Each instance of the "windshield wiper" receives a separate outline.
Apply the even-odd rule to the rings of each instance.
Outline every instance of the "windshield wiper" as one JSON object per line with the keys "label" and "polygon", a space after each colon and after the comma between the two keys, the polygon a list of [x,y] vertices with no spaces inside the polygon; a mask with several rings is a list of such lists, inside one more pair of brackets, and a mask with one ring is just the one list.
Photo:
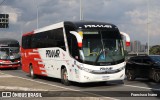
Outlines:
{"label": "windshield wiper", "polygon": [[95,65],[97,63],[101,55],[104,51],[105,50],[101,50],[95,61]]}
{"label": "windshield wiper", "polygon": [[[102,49],[97,57],[95,61],[95,65],[97,63],[102,53],[104,53],[105,58],[106,56],[106,51],[109,51],[106,49]],[[115,62],[114,58],[112,56],[108,55],[108,57],[112,59],[113,61],[114,62]]]}
{"label": "windshield wiper", "polygon": [[[102,49],[97,57],[95,61],[95,65],[97,63],[102,53],[104,53],[104,57],[106,57],[106,51],[108,51],[105,47],[105,45],[102,37],[103,37],[101,33],[100,32],[101,37]],[[112,56],[108,56],[110,55],[107,56],[113,60],[113,62],[115,62],[115,61]],[[113,53],[112,54],[113,56]]]}

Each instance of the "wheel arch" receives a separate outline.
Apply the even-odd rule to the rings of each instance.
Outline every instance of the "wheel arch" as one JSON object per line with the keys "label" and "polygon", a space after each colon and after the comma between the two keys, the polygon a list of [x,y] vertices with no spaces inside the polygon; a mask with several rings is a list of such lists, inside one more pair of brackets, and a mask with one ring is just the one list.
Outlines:
{"label": "wheel arch", "polygon": [[[66,65],[63,65],[61,66],[60,75],[62,74],[62,69],[66,68],[66,69],[68,73],[68,78],[70,81],[70,73],[68,72],[70,72],[68,68],[67,69]],[[62,76],[61,77],[62,79]]]}
{"label": "wheel arch", "polygon": [[26,65],[27,73],[30,73],[30,67],[32,64],[33,63],[28,63],[27,67]]}

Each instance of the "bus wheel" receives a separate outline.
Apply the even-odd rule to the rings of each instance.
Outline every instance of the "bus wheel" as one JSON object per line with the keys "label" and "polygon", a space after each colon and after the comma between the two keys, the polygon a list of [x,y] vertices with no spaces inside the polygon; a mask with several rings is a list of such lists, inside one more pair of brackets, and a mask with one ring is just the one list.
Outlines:
{"label": "bus wheel", "polygon": [[158,83],[159,81],[160,83],[160,72],[159,71],[155,71],[153,76],[153,80]]}
{"label": "bus wheel", "polygon": [[33,66],[31,64],[30,66],[30,70],[29,75],[33,80],[35,77],[35,75],[33,70]]}
{"label": "bus wheel", "polygon": [[18,70],[18,67],[15,67],[12,69],[17,70]]}
{"label": "bus wheel", "polygon": [[120,84],[124,84],[124,80],[120,80],[119,83]]}
{"label": "bus wheel", "polygon": [[132,81],[135,79],[135,74],[134,70],[127,70],[127,75],[126,73],[127,79],[127,80]]}
{"label": "bus wheel", "polygon": [[68,79],[68,73],[66,69],[67,68],[63,68],[61,71],[61,81],[64,85],[69,86],[70,85],[70,81]]}

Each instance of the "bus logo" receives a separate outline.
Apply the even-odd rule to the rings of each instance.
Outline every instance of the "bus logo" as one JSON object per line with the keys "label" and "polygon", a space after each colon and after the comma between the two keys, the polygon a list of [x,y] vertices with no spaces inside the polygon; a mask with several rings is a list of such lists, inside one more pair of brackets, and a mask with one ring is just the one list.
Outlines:
{"label": "bus logo", "polygon": [[58,58],[60,53],[60,50],[46,50],[46,57],[49,58]]}
{"label": "bus logo", "polygon": [[112,26],[110,25],[84,25],[86,29],[87,28],[112,28]]}
{"label": "bus logo", "polygon": [[111,67],[107,68],[103,67],[101,67],[100,70],[112,70],[114,68]]}

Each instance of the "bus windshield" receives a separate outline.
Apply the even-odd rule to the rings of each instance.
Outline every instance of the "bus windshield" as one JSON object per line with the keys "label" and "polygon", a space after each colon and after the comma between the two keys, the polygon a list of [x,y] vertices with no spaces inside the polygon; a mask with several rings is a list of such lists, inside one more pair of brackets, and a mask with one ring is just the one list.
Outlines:
{"label": "bus windshield", "polygon": [[121,35],[120,35],[119,31],[84,31],[83,34],[83,38],[82,43],[83,43],[82,47],[83,55],[84,56],[83,59],[84,62],[92,64],[109,65],[117,64],[118,62],[122,62],[124,59],[124,51],[122,41]]}
{"label": "bus windshield", "polygon": [[18,47],[1,47],[0,50],[0,59],[2,60],[6,60],[19,59],[20,58],[19,49]]}

